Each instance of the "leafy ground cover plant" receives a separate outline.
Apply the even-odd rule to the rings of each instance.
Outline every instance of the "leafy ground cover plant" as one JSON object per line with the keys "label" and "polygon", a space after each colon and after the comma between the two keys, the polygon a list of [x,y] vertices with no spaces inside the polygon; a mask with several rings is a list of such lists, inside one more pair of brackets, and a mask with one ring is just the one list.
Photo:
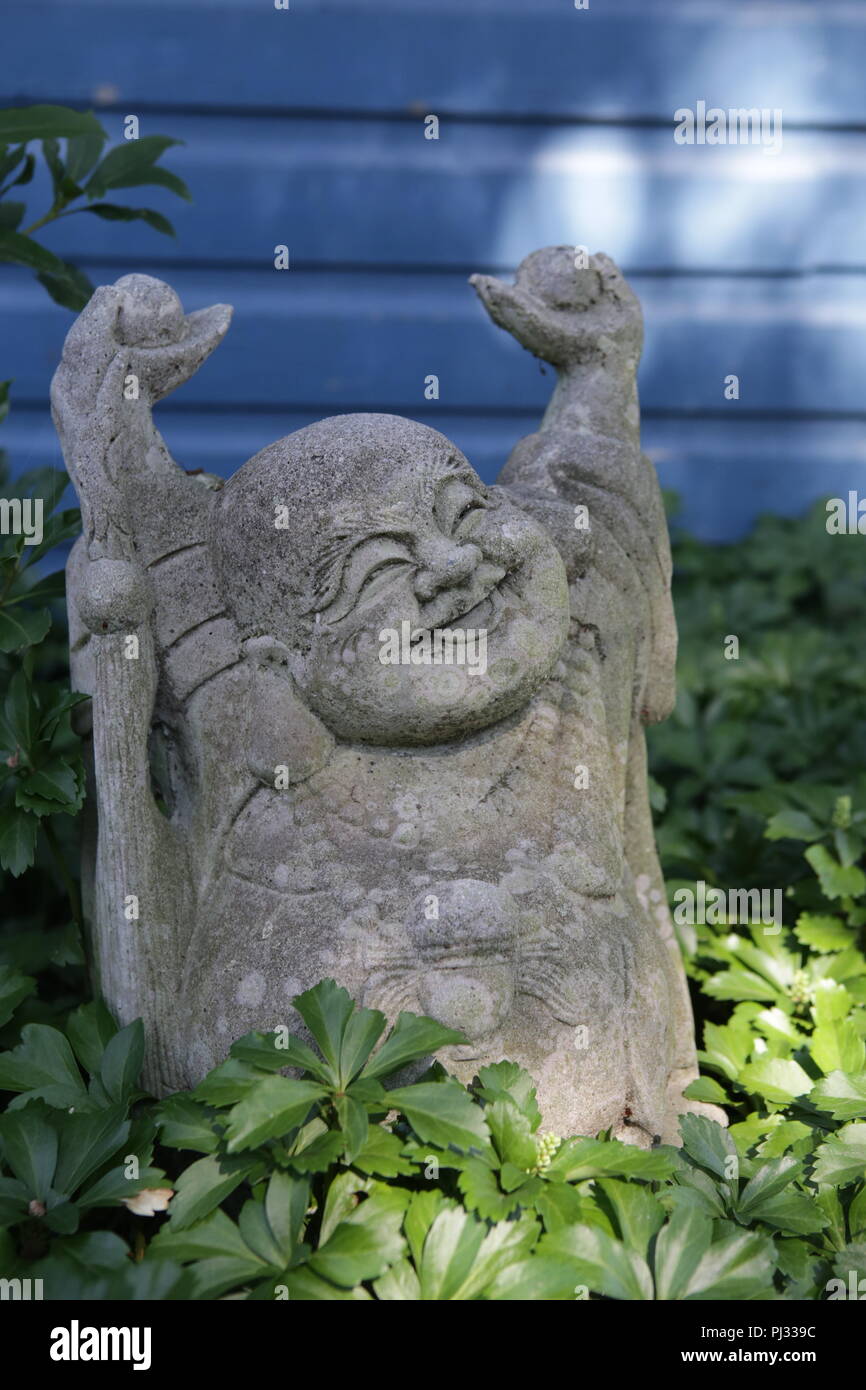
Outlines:
{"label": "leafy ground cover plant", "polygon": [[[815,1298],[863,1273],[866,1227],[862,1145],[864,1097],[856,1085],[817,1082],[794,1115],[778,1093],[758,1095],[753,1115],[728,1131],[704,1117],[686,1116],[681,1122],[682,1148],[638,1149],[603,1136],[563,1139],[543,1133],[531,1078],[508,1061],[484,1068],[468,1089],[435,1064],[417,1081],[397,1085],[407,1066],[457,1037],[433,1021],[404,1013],[388,1033],[381,1013],[355,1007],[346,992],[327,980],[293,1002],[315,1043],[313,1047],[282,1029],[243,1038],[195,1090],[152,1104],[135,1089],[144,1044],[139,1024],[117,1032],[100,1004],[79,1006],[64,1027],[25,1024],[19,1045],[0,1057],[0,1086],[18,1093],[0,1121],[2,1256],[6,1277],[42,1278],[46,1298],[300,1299],[305,1300],[670,1300]],[[147,1241],[141,1229],[167,1208],[158,1231]]]}

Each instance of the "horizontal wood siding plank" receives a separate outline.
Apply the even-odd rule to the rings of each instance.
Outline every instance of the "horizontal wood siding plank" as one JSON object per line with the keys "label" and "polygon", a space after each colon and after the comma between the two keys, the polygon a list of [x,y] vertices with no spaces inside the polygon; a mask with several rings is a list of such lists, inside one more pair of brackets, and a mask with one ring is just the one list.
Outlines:
{"label": "horizontal wood siding plank", "polygon": [[[409,411],[425,402],[426,377],[439,377],[439,409],[509,410],[542,406],[551,390],[553,375],[487,319],[470,286],[459,276],[348,274],[294,271],[220,273],[186,270],[170,277],[187,310],[225,301],[236,305],[233,325],[225,343],[175,397],[183,409],[211,402],[218,408],[268,404],[275,409],[311,408],[322,412],[386,407]],[[866,276],[811,276],[791,279],[636,277],[631,280],[645,307],[646,340],[640,378],[641,400],[646,409],[684,414],[689,411],[864,413],[863,383],[866,378]],[[0,313],[6,329],[0,349],[0,378],[14,376],[13,399],[36,403],[44,401],[70,320],[23,271],[5,266],[0,269]],[[739,401],[724,400],[724,381],[731,373],[740,377]],[[114,281],[121,272],[96,266],[92,275],[97,284]]]}
{"label": "horizontal wood siding plank", "polygon": [[[141,133],[166,133],[187,143],[166,153],[165,164],[187,179],[195,202],[188,206],[160,189],[123,190],[108,200],[163,210],[178,228],[176,243],[141,224],[119,226],[85,214],[68,217],[41,233],[46,245],[73,258],[122,255],[158,260],[270,265],[276,244],[287,244],[293,263],[487,268],[514,266],[528,252],[547,243],[573,243],[603,250],[632,269],[784,270],[829,265],[851,268],[866,265],[866,134],[785,132],[779,153],[761,147],[676,145],[670,131],[442,124],[439,141],[425,141],[421,121],[405,124],[363,119],[334,121],[278,118],[207,118],[172,115],[144,120]],[[50,203],[44,177],[26,191],[34,217]],[[122,135],[119,117],[106,121],[115,139]]]}
{"label": "horizontal wood siding plank", "polygon": [[756,0],[666,0],[662,3],[594,1],[580,12],[567,0],[428,0],[407,4],[292,0],[289,11],[276,11],[271,0],[214,3],[93,0],[6,0],[3,30],[15,33],[15,68],[3,77],[3,93],[86,103],[115,98],[130,108],[155,104],[485,113],[587,117],[664,117],[702,97],[711,105],[781,107],[790,121],[866,121],[866,15],[862,5],[827,1],[769,4]]}

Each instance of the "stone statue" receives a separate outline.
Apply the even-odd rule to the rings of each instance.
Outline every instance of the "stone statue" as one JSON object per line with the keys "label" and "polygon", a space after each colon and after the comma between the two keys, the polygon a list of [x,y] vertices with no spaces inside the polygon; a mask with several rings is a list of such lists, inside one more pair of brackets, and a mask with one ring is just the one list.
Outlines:
{"label": "stone statue", "polygon": [[244,1032],[300,1023],[291,998],[324,977],[335,977],[357,1000],[394,1018],[401,1009],[428,1014],[467,1036],[440,1058],[462,1080],[501,1057],[521,1063],[536,1078],[545,1122],[562,1134],[610,1131],[635,1143],[675,1139],[677,1113],[702,1107],[681,1098],[696,1069],[692,1019],[683,969],[667,909],[648,804],[644,724],[666,717],[674,701],[675,634],[666,525],[654,468],[641,452],[635,376],[643,337],[640,306],[612,261],[598,254],[577,268],[573,248],[548,248],[525,259],[513,287],[481,275],[471,279],[490,317],[558,371],[558,384],[538,431],[517,443],[497,486],[484,486],[460,451],[435,429],[391,415],[353,414],[327,419],[277,441],[252,458],[227,482],[177,467],[152,421],[152,405],[190,377],[226,334],[231,309],[221,305],[186,316],[169,285],[139,274],[98,289],[70,332],[51,390],[54,418],[83,511],[83,532],[67,565],[73,687],[92,696],[92,819],[85,834],[84,891],[98,986],[122,1023],[143,1016],[149,1041],[146,1080],[157,1093],[194,1084]]}

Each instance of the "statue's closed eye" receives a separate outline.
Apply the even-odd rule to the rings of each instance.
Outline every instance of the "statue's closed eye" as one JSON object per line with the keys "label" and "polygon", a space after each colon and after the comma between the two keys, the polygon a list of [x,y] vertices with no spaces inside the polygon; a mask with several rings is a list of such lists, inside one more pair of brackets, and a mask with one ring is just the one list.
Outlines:
{"label": "statue's closed eye", "polygon": [[390,556],[372,567],[365,575],[359,587],[359,594],[366,594],[374,581],[392,571],[405,568],[411,563],[408,559],[398,556]]}
{"label": "statue's closed eye", "polygon": [[456,532],[459,527],[474,513],[486,510],[484,503],[478,500],[473,499],[466,504],[455,519],[453,529]]}
{"label": "statue's closed eye", "polygon": [[336,592],[330,601],[322,605],[321,612],[327,622],[336,622],[347,616],[361,601],[365,602],[397,577],[401,571],[409,570],[413,563],[408,547],[393,537],[373,536],[367,538],[354,548],[343,562]]}

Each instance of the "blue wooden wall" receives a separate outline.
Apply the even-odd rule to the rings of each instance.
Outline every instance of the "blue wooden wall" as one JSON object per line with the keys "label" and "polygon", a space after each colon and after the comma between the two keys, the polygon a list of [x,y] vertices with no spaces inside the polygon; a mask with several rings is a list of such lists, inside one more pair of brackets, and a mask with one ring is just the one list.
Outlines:
{"label": "blue wooden wall", "polygon": [[[552,384],[532,358],[488,322],[465,278],[474,270],[508,273],[529,250],[550,243],[586,244],[619,260],[644,302],[647,330],[641,385],[645,443],[665,484],[683,492],[690,527],[709,539],[738,534],[759,511],[797,513],[813,498],[866,487],[866,3],[672,0],[594,0],[582,11],[570,0],[291,0],[287,12],[264,0],[5,0],[1,103],[56,102],[95,108],[114,139],[127,113],[139,115],[142,134],[166,133],[186,141],[165,159],[190,184],[195,203],[188,207],[156,189],[117,198],[165,210],[179,229],[174,243],[145,228],[71,217],[45,232],[45,244],[80,263],[98,284],[137,269],[171,280],[188,309],[227,300],[237,307],[228,340],[194,379],[160,408],[160,425],[179,462],[227,474],[265,443],[324,414],[356,409],[394,410],[434,424],[453,437],[490,481],[516,438],[533,428]],[[0,266],[0,377],[14,376],[13,409],[2,439],[17,469],[59,458],[46,407],[47,387],[69,319],[22,270]],[[783,149],[675,144],[673,112],[700,100],[711,106],[782,108]],[[290,247],[291,270],[273,269],[278,243]],[[724,377],[739,376],[740,400],[724,400]],[[424,401],[427,375],[440,377],[440,400]],[[440,140],[423,138],[427,114],[439,116]]]}

